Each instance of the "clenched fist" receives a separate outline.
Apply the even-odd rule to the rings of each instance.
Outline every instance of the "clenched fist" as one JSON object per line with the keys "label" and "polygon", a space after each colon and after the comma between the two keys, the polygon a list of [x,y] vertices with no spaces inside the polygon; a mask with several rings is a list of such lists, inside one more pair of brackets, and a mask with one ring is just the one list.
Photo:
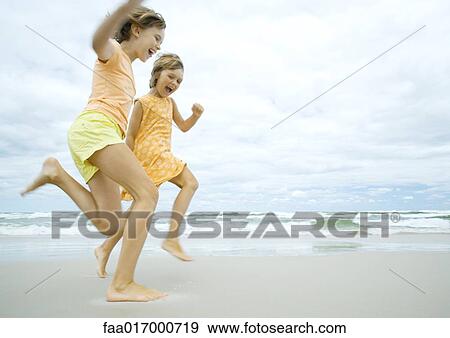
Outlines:
{"label": "clenched fist", "polygon": [[200,104],[196,103],[195,104],[194,103],[192,107],[192,111],[194,115],[194,116],[199,117],[201,116],[204,110],[204,109]]}

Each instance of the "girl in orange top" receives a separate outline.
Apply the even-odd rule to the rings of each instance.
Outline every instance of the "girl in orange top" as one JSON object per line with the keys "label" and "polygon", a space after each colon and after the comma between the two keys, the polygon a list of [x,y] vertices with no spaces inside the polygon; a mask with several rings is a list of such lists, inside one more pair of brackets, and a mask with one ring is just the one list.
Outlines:
{"label": "girl in orange top", "polygon": [[[146,218],[141,218],[130,224],[135,231],[129,231],[128,219],[121,220],[117,218],[110,223],[103,215],[122,210],[119,186],[125,187],[133,197],[134,201],[130,211],[137,211],[149,216],[154,211],[158,196],[157,189],[130,149],[123,141],[124,135],[127,125],[127,116],[135,94],[133,74],[131,64],[136,58],[145,63],[159,48],[164,38],[165,22],[161,16],[148,8],[140,6],[141,0],[130,0],[106,18],[94,34],[92,45],[97,55],[92,86],[92,93],[86,108],[77,118],[69,129],[68,138],[69,148],[76,165],[88,186],[89,191],[68,174],[55,158],[45,159],[40,175],[21,193],[24,195],[46,184],[53,184],[62,189],[79,207],[101,233],[118,238],[124,233],[122,247],[116,271],[107,292],[107,301],[149,301],[164,297],[164,293],[134,283],[134,273],[138,258],[147,235]],[[109,254],[101,248],[97,248],[95,252],[99,266],[99,276],[104,275],[104,266]]]}
{"label": "girl in orange top", "polygon": [[[150,82],[150,93],[136,100],[127,135],[126,142],[137,158],[152,181],[159,187],[163,183],[169,181],[181,189],[174,202],[168,238],[164,241],[162,247],[177,258],[186,261],[190,261],[191,257],[185,254],[178,241],[179,233],[178,234],[180,216],[184,216],[194,194],[198,187],[198,182],[185,163],[174,156],[171,151],[171,143],[172,123],[174,122],[181,131],[186,132],[194,126],[202,114],[204,109],[200,104],[194,104],[192,108],[192,116],[184,120],[179,112],[175,101],[169,96],[177,90],[183,80],[184,65],[178,56],[174,54],[163,54],[155,61]],[[104,247],[112,248],[117,242],[117,238],[110,238],[104,243]],[[124,190],[121,197],[125,200],[132,200],[133,198],[128,191]]]}

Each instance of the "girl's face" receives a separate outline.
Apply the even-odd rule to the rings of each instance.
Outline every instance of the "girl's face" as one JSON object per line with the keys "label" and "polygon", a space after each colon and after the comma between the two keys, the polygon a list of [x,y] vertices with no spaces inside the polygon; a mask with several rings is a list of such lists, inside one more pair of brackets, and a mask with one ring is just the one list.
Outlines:
{"label": "girl's face", "polygon": [[163,70],[160,74],[157,79],[155,88],[157,93],[161,97],[167,97],[174,93],[178,89],[180,85],[183,80],[183,69],[177,69],[175,70]]}
{"label": "girl's face", "polygon": [[136,55],[142,62],[146,62],[150,58],[159,50],[162,43],[164,39],[165,33],[164,29],[156,28],[158,27],[145,28],[135,27],[134,34],[137,37],[134,43]]}

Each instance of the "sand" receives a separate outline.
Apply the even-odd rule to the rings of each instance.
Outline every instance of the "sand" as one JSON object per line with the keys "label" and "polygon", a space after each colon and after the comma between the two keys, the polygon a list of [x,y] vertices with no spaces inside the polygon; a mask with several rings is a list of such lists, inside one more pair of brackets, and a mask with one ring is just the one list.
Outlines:
{"label": "sand", "polygon": [[[147,303],[106,303],[104,294],[111,279],[98,279],[95,274],[95,262],[93,257],[14,260],[0,262],[0,317],[233,317],[450,317],[450,253],[428,252],[367,252],[317,256],[273,257],[196,257],[194,262],[181,262],[170,256],[142,256],[137,269],[136,282],[170,293],[166,299]],[[54,273],[52,277],[30,291],[37,284]]]}

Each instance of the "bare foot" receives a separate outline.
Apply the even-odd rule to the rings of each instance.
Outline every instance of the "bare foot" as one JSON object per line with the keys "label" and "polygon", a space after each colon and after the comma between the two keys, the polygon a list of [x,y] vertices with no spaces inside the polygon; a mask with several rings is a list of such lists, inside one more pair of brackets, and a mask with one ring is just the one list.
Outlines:
{"label": "bare foot", "polygon": [[184,252],[178,240],[174,239],[167,239],[162,243],[162,248],[177,258],[184,261],[193,261],[192,257],[191,257],[184,253]]}
{"label": "bare foot", "polygon": [[105,251],[102,246],[98,246],[94,251],[98,266],[97,267],[97,275],[101,278],[106,278],[108,274],[107,275],[106,269],[106,265],[108,261],[109,257],[110,254]]}
{"label": "bare foot", "polygon": [[167,296],[167,294],[154,289],[150,289],[136,283],[132,282],[126,286],[120,289],[116,288],[111,285],[107,292],[107,302],[145,302],[157,300]]}
{"label": "bare foot", "polygon": [[50,157],[44,161],[41,171],[32,183],[28,186],[20,193],[22,197],[38,188],[43,185],[49,183],[53,183],[58,175],[59,171],[61,167],[57,159]]}
{"label": "bare foot", "polygon": [[137,283],[133,283],[143,292],[144,292],[149,299],[150,301],[160,299],[165,297],[169,295],[168,294],[151,288],[147,288],[144,286]]}

